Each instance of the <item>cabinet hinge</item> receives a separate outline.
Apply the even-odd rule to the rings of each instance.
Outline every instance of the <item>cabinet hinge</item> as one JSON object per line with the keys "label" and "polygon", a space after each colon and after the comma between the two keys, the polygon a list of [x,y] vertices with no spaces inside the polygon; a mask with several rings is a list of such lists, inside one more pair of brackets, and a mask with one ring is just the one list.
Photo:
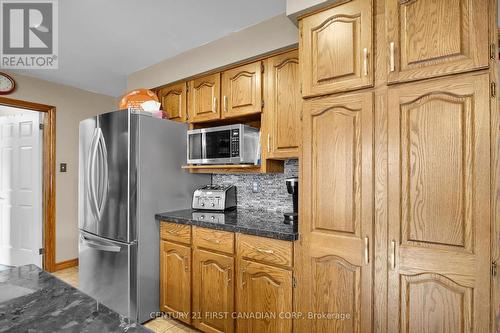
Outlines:
{"label": "cabinet hinge", "polygon": [[261,73],[264,73],[265,69],[265,67],[263,63],[261,61]]}
{"label": "cabinet hinge", "polygon": [[494,278],[497,274],[497,265],[496,261],[493,261],[491,267],[491,273],[493,277],[494,275]]}
{"label": "cabinet hinge", "polygon": [[261,108],[264,108],[265,103],[263,99],[261,102]]}
{"label": "cabinet hinge", "polygon": [[38,253],[39,251],[39,255],[43,255],[45,251],[44,252],[44,248],[39,248]]}
{"label": "cabinet hinge", "polygon": [[295,277],[292,277],[292,287],[295,288],[297,287],[297,281]]}
{"label": "cabinet hinge", "polygon": [[492,98],[496,97],[496,84],[495,82],[491,82],[490,85],[490,94]]}
{"label": "cabinet hinge", "polygon": [[44,124],[40,123],[39,125],[39,129],[42,130],[44,129]]}
{"label": "cabinet hinge", "polygon": [[490,58],[491,60],[495,60],[497,57],[497,50],[496,45],[497,44],[493,43],[491,44],[490,45]]}

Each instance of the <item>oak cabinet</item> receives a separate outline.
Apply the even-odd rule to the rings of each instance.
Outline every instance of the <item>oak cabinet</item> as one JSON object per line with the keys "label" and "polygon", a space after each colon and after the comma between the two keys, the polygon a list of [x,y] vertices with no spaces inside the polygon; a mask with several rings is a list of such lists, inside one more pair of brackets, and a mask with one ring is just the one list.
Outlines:
{"label": "oak cabinet", "polygon": [[222,118],[229,118],[261,113],[262,109],[262,81],[263,63],[259,61],[222,72],[222,91],[223,107]]}
{"label": "oak cabinet", "polygon": [[[292,330],[292,319],[284,316],[291,313],[292,309],[292,271],[254,262],[243,259],[239,259],[238,264],[237,310],[239,317],[237,320],[237,333],[255,333],[259,332],[280,333],[290,333]],[[246,318],[242,316],[246,314],[250,315],[255,314],[269,315],[269,317],[264,316],[261,318]]]}
{"label": "oak cabinet", "polygon": [[389,232],[388,313],[393,315],[388,317],[388,332],[400,332],[404,328],[410,332],[488,332],[490,319],[490,195],[489,78],[487,74],[463,76],[417,83],[389,89],[388,132],[389,159],[388,218]]}
{"label": "oak cabinet", "polygon": [[302,82],[302,96],[307,97],[321,95],[367,87],[373,85],[373,55],[372,0],[354,0],[304,18],[300,22],[300,54]]}
{"label": "oak cabinet", "polygon": [[266,129],[267,135],[263,135],[263,139],[267,141],[267,158],[298,158],[301,135],[301,125],[302,97],[300,91],[299,64],[298,55],[298,51],[295,50],[290,52],[267,59],[266,92],[266,104],[265,108],[266,122]]}
{"label": "oak cabinet", "polygon": [[232,315],[234,308],[234,258],[230,256],[202,250],[195,247],[193,257],[193,325],[204,332],[216,333],[223,332],[234,332],[234,322]]}
{"label": "oak cabinet", "polygon": [[158,91],[158,95],[161,105],[163,112],[167,119],[181,122],[185,122],[187,118],[187,90],[186,81],[178,84],[173,85],[163,88]]}
{"label": "oak cabinet", "polygon": [[189,324],[191,321],[191,248],[188,246],[180,245],[165,241],[161,241],[160,268],[160,306],[162,311],[170,313],[178,319]]}
{"label": "oak cabinet", "polygon": [[342,320],[296,320],[297,332],[370,332],[372,325],[372,306],[373,292],[372,288],[373,270],[372,264],[374,236],[373,215],[373,133],[374,129],[373,110],[373,93],[367,92],[313,100],[304,102],[302,171],[301,178],[309,180],[302,182],[301,197],[302,202],[299,229],[301,240],[295,247],[296,260],[297,288],[294,300],[296,312],[335,313],[346,317]]}
{"label": "oak cabinet", "polygon": [[221,115],[220,110],[220,73],[214,74],[199,78],[189,81],[189,122],[194,123],[220,119]]}
{"label": "oak cabinet", "polygon": [[432,77],[475,69],[488,66],[489,51],[488,32],[488,1],[452,0],[417,0],[411,1],[387,0],[387,21],[389,61],[389,82],[406,81]]}

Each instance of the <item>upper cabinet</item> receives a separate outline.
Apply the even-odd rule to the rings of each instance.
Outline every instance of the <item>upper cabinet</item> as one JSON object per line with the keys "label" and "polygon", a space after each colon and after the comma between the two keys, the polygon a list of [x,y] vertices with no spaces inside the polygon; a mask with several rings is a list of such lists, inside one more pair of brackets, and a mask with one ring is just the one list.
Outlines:
{"label": "upper cabinet", "polygon": [[260,113],[262,110],[262,73],[264,69],[263,64],[261,61],[252,63],[232,69],[226,71],[222,73],[222,91],[223,107],[222,118],[228,118]]}
{"label": "upper cabinet", "polygon": [[488,5],[487,1],[453,0],[414,0],[410,1],[388,0],[387,5],[388,10],[387,14],[388,48],[389,57],[388,62],[389,82],[408,81],[466,71],[488,66],[489,49],[488,44]]}
{"label": "upper cabinet", "polygon": [[183,122],[185,122],[187,117],[187,90],[186,83],[182,82],[177,84],[171,85],[161,89],[158,91],[158,95],[161,105],[163,111],[167,119]]}
{"label": "upper cabinet", "polygon": [[189,120],[191,123],[215,120],[220,118],[220,73],[210,75],[189,81]]}
{"label": "upper cabinet", "polygon": [[354,0],[304,18],[300,22],[300,54],[302,70],[302,96],[307,97],[321,95],[367,87],[373,85],[372,8],[372,0]]}
{"label": "upper cabinet", "polygon": [[267,134],[264,139],[267,140],[266,145],[268,158],[293,158],[299,157],[299,148],[301,129],[302,97],[300,91],[299,64],[298,53],[299,51],[296,50],[267,59],[266,112],[266,128]]}

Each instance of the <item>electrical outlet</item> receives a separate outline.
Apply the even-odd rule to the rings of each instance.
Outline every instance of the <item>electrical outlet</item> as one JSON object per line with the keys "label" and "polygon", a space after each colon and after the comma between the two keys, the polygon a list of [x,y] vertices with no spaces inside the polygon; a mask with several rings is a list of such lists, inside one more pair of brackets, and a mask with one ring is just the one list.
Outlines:
{"label": "electrical outlet", "polygon": [[259,184],[258,182],[253,182],[252,185],[252,192],[254,193],[258,193],[260,191]]}
{"label": "electrical outlet", "polygon": [[67,163],[60,163],[60,172],[67,172]]}

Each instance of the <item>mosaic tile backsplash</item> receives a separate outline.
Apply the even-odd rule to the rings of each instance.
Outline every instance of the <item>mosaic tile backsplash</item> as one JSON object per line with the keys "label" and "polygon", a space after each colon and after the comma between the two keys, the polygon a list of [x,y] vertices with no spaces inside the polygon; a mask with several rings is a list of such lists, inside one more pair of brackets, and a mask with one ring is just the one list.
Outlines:
{"label": "mosaic tile backsplash", "polygon": [[[290,212],[293,210],[292,205],[292,196],[287,192],[285,180],[286,178],[298,176],[298,159],[285,160],[284,173],[272,174],[237,174],[233,175],[219,174],[214,174],[212,180],[212,184],[223,184],[227,185],[231,184],[237,186],[237,206],[243,208],[275,211],[282,212]],[[255,182],[259,191],[255,194],[252,190]]]}

